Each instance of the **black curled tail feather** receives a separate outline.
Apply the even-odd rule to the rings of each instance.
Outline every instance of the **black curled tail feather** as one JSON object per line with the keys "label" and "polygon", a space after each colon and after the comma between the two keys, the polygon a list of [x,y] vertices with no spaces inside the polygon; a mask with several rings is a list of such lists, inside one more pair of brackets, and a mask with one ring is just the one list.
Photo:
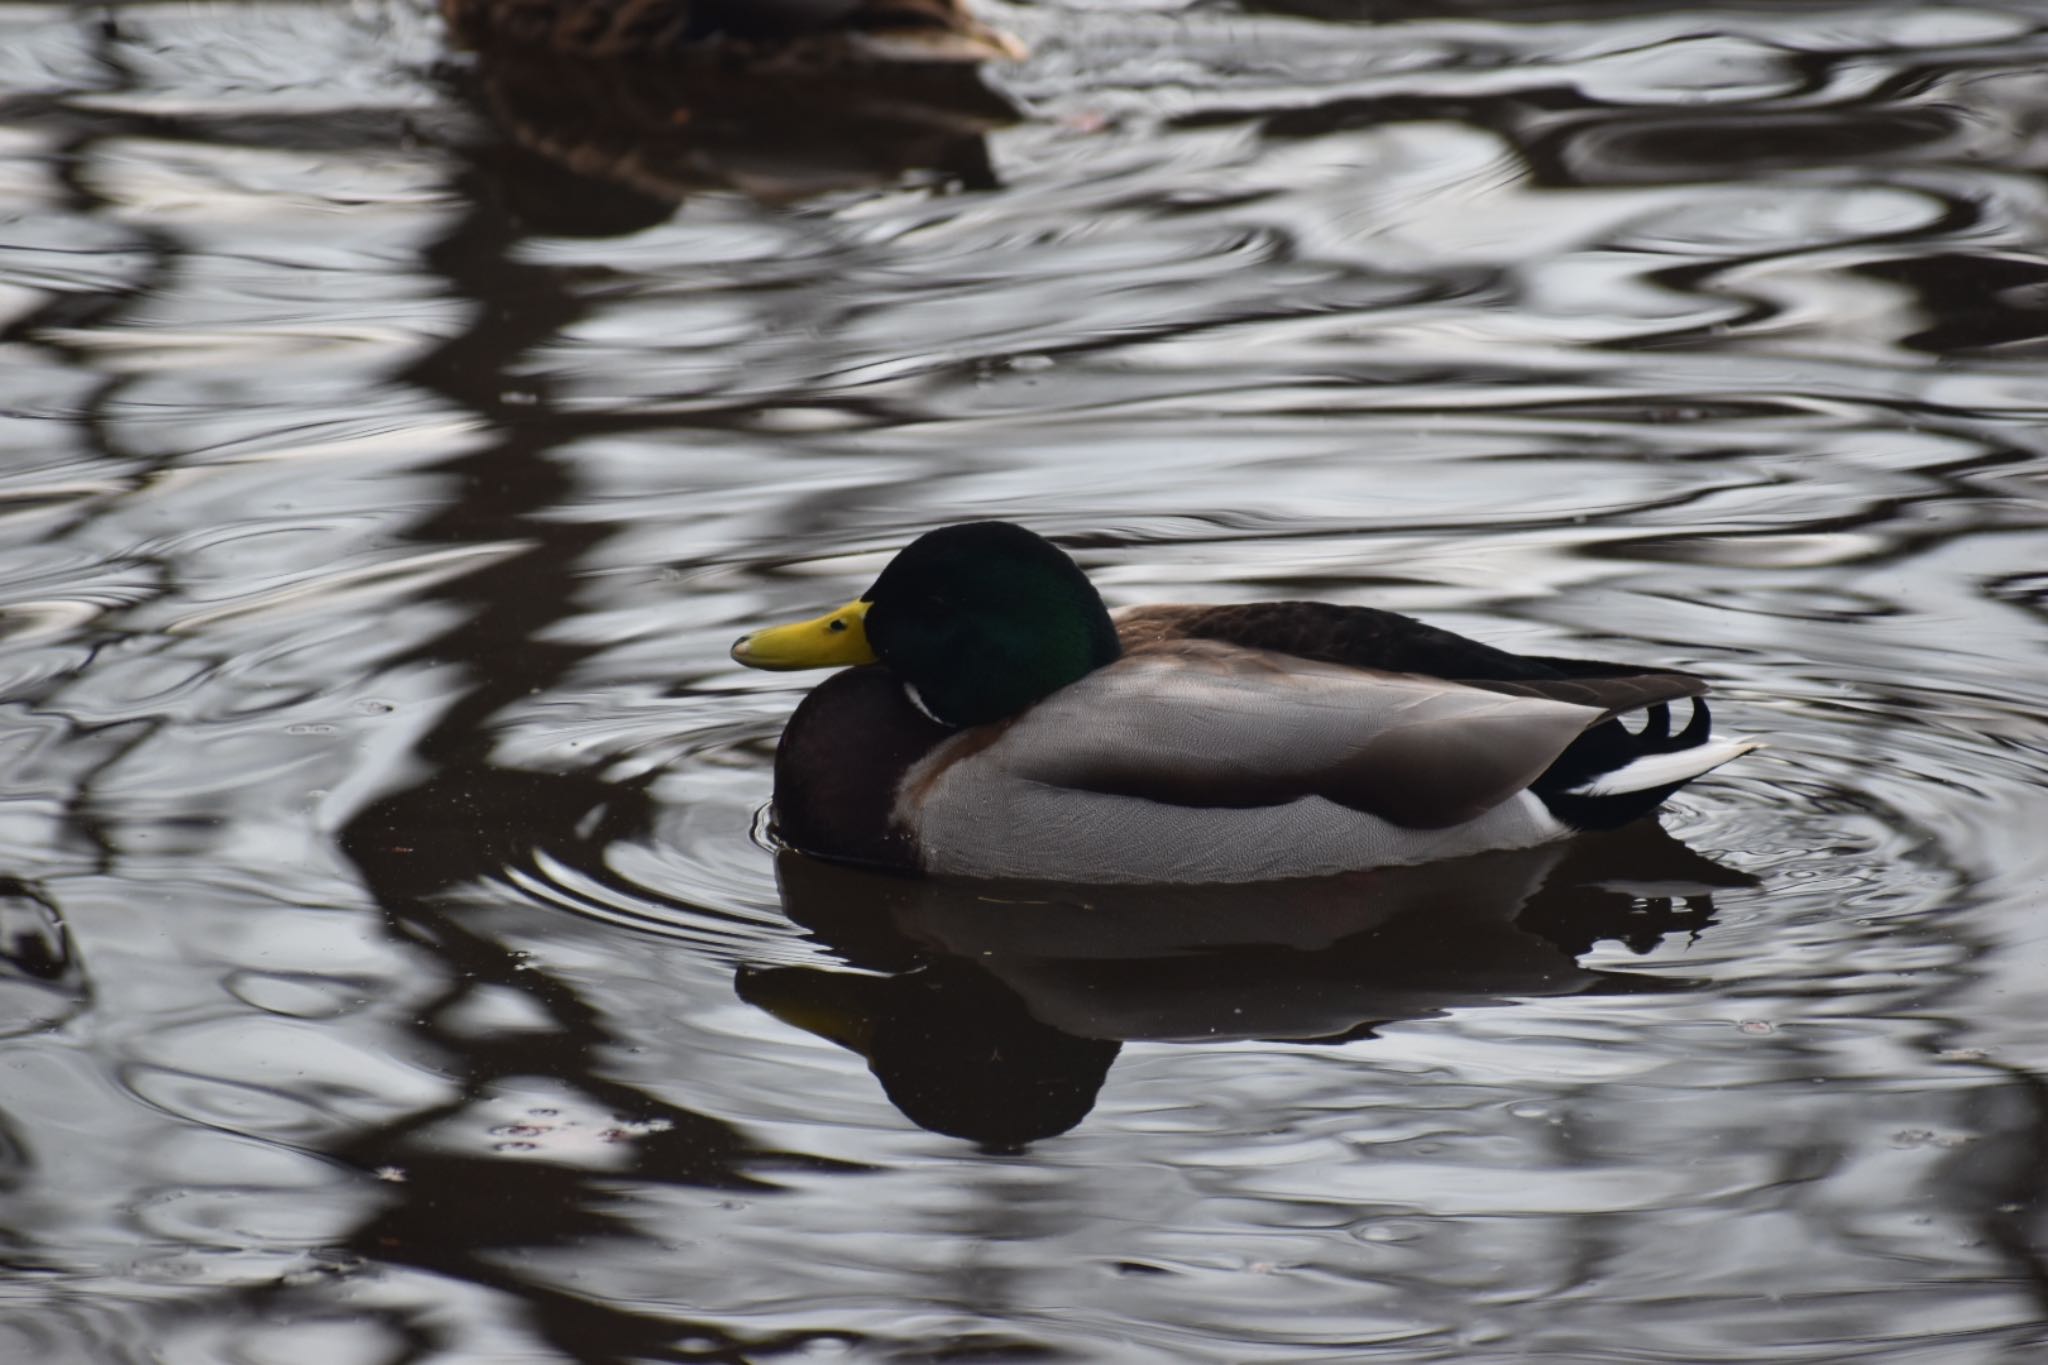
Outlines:
{"label": "black curled tail feather", "polygon": [[1703,697],[1690,697],[1692,712],[1686,724],[1673,734],[1668,702],[1649,706],[1641,730],[1631,731],[1617,718],[1596,724],[1574,741],[1530,787],[1556,818],[1579,831],[1613,829],[1649,814],[1692,778],[1688,776],[1663,786],[1603,795],[1580,794],[1574,790],[1642,758],[1692,749],[1708,741],[1712,725],[1710,710]]}

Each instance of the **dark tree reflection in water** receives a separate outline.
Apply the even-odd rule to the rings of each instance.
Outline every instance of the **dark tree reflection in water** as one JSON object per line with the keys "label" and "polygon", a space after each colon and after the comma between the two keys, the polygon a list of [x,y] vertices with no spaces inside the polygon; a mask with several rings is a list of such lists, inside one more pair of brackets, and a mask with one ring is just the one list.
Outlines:
{"label": "dark tree reflection in water", "polygon": [[[982,4],[1035,51],[1017,68],[894,81],[706,81],[452,53],[424,8],[261,3],[0,6],[0,1026],[0,1361],[81,1362],[884,1360],[2018,1360],[2048,1345],[2042,1189],[2048,669],[2043,652],[2046,8],[2030,4]],[[1665,661],[1714,676],[1723,722],[1773,741],[1620,838],[1309,885],[1177,891],[913,884],[777,857],[757,835],[774,738],[806,680],[741,674],[724,648],[747,625],[842,601],[918,529],[997,514],[1065,538],[1114,602],[1307,596],[1405,609],[1514,648]]]}

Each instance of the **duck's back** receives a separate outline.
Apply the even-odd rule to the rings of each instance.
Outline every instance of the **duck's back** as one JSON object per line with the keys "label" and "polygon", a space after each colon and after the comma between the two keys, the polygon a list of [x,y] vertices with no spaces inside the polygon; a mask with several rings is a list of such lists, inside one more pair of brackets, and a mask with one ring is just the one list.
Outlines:
{"label": "duck's back", "polygon": [[[506,46],[593,57],[670,55],[728,32],[740,36],[763,27],[763,17],[748,21],[746,5],[729,0],[442,0],[442,11],[452,31],[471,46]],[[823,15],[806,23],[812,0],[773,0],[762,8],[767,16],[787,11],[796,31],[829,21]],[[815,7],[828,11],[848,9],[852,0],[818,0]]]}
{"label": "duck's back", "polygon": [[[442,0],[442,11],[453,33],[470,46],[522,48],[589,58],[700,58],[706,61],[728,60],[743,66],[788,60],[796,64],[831,64],[852,54],[849,36],[945,30],[949,26],[978,28],[956,0]],[[946,61],[945,51],[935,48],[932,57]]]}

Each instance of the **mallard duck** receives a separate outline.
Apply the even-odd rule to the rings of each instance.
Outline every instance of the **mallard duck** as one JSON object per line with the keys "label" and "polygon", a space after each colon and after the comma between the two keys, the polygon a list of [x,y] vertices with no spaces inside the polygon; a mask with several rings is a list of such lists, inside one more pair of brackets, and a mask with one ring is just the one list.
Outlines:
{"label": "mallard duck", "polygon": [[570,56],[599,58],[695,59],[726,66],[784,69],[873,64],[944,64],[1023,59],[1028,53],[1017,39],[976,19],[961,0],[442,0],[442,12],[452,32],[468,45],[528,47]]}
{"label": "mallard duck", "polygon": [[[1758,746],[1748,740],[1712,740],[1703,679],[1672,670],[1509,653],[1389,611],[1313,602],[1134,606],[1112,614],[1080,568],[1052,543],[1014,524],[982,522],[935,529],[904,548],[859,599],[814,620],[750,633],[731,648],[735,661],[763,669],[845,668],[806,695],[783,731],[775,759],[774,827],[790,848],[826,858],[927,874],[1081,882],[1205,883],[1308,877],[1536,844],[1641,818],[1687,782]],[[1673,733],[1669,705],[1687,698],[1689,722]],[[1616,717],[1637,710],[1647,717],[1633,732]]]}

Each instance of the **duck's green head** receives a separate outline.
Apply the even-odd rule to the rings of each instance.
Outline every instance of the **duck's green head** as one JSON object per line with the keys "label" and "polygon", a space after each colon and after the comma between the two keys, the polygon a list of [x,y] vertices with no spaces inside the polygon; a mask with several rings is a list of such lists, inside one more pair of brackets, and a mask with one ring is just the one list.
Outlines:
{"label": "duck's green head", "polygon": [[986,724],[1017,713],[1120,655],[1115,628],[1095,588],[1066,553],[1020,526],[979,521],[927,533],[900,552],[861,598],[815,620],[754,632],[734,644],[733,658],[755,668],[788,669],[882,663],[904,681],[923,710],[950,726]]}

